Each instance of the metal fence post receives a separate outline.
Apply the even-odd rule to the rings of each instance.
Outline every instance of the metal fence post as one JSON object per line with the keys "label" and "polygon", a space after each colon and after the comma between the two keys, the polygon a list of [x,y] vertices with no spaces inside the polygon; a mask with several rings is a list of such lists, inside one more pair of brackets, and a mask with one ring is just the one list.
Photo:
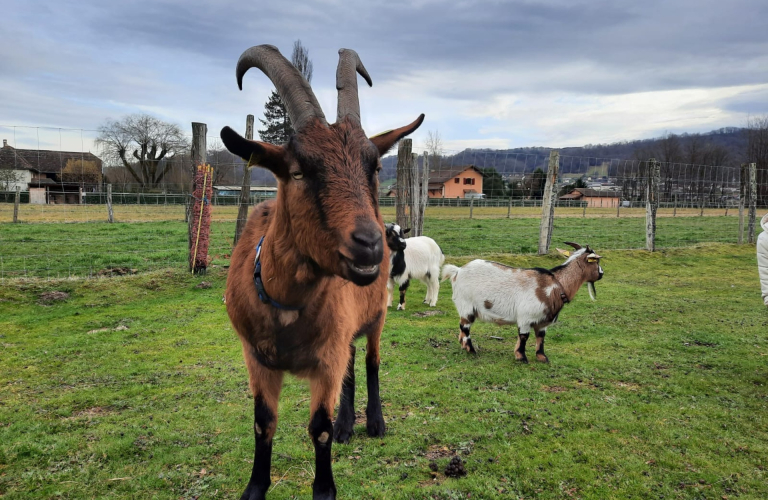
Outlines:
{"label": "metal fence post", "polygon": [[[241,192],[234,239],[234,245],[236,245],[242,233],[247,219],[250,202],[250,185],[251,181],[250,164],[244,166],[243,178],[241,188]],[[254,119],[254,115],[247,114],[245,138],[249,140],[253,140]]]}
{"label": "metal fence post", "polygon": [[542,201],[542,215],[540,223],[540,228],[538,250],[539,255],[543,255],[548,253],[552,235],[554,211],[555,205],[556,187],[559,170],[559,151],[553,149],[550,153],[547,175]]}
{"label": "metal fence post", "polygon": [[469,219],[473,219],[473,209],[475,197],[473,196],[474,197],[470,198],[470,204]]}
{"label": "metal fence post", "polygon": [[646,194],[646,249],[651,252],[655,251],[656,217],[659,201],[660,169],[660,164],[654,159],[648,159],[648,180]]}
{"label": "metal fence post", "polygon": [[107,195],[106,200],[108,215],[108,223],[114,223],[113,217],[112,194],[112,183],[107,184]]}

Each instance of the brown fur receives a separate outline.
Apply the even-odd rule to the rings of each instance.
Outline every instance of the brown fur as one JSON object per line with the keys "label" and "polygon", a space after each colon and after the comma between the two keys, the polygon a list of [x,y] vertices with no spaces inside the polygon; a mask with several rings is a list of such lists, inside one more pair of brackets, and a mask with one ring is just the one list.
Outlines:
{"label": "brown fur", "polygon": [[[225,298],[228,314],[241,341],[254,399],[266,407],[275,417],[265,430],[255,424],[257,439],[262,436],[270,446],[276,428],[278,401],[285,371],[310,380],[310,431],[316,446],[330,447],[325,421],[332,416],[351,357],[350,346],[357,336],[367,336],[366,362],[378,372],[379,341],[386,311],[389,251],[385,243],[378,276],[368,286],[358,286],[351,281],[348,261],[355,261],[353,234],[362,222],[384,234],[384,224],[377,204],[379,153],[416,128],[404,127],[376,142],[369,141],[360,127],[346,121],[328,126],[317,120],[298,132],[285,146],[279,147],[256,142],[237,143],[238,153],[244,156],[252,149],[251,158],[272,171],[278,179],[277,197],[254,208],[232,255]],[[267,294],[281,305],[301,307],[301,311],[286,311],[261,302],[253,282],[255,247],[263,236],[264,240],[261,252],[262,280]]]}

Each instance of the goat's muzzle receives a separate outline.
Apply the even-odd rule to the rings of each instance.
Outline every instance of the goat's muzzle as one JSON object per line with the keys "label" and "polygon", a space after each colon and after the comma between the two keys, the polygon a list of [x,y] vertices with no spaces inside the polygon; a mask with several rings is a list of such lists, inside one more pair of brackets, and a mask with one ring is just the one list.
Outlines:
{"label": "goat's muzzle", "polygon": [[378,277],[383,256],[383,240],[380,227],[375,222],[358,223],[355,229],[350,235],[344,249],[341,253],[344,270],[344,277],[360,286],[365,286],[374,282]]}

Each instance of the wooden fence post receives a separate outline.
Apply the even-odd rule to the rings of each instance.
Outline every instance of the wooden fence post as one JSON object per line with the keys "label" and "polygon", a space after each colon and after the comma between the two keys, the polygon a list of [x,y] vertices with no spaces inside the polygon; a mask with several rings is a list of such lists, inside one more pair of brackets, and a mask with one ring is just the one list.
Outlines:
{"label": "wooden fence post", "polygon": [[107,193],[106,200],[108,215],[108,223],[114,223],[113,217],[112,194],[112,183],[107,184]]}
{"label": "wooden fence post", "polygon": [[748,195],[747,182],[747,164],[741,164],[740,171],[740,184],[739,209],[739,221],[738,240],[738,244],[743,244],[744,240],[744,213],[746,198]]}
{"label": "wooden fence post", "polygon": [[556,192],[556,187],[559,170],[559,151],[553,149],[550,153],[547,175],[542,202],[542,215],[540,223],[540,228],[538,248],[539,255],[544,255],[548,253],[552,234]]}
{"label": "wooden fence post", "polygon": [[475,197],[473,196],[474,197],[470,198],[470,204],[469,219],[473,219],[473,209]]}
{"label": "wooden fence post", "polygon": [[424,235],[424,224],[425,212],[428,201],[429,164],[429,157],[428,152],[424,151],[423,156],[420,203],[419,210],[419,235]]}
{"label": "wooden fence post", "polygon": [[[241,235],[247,220],[248,212],[250,204],[250,188],[251,180],[250,165],[247,163],[244,167],[243,177],[241,187],[241,192],[234,239],[234,245],[236,245]],[[254,115],[248,114],[246,122],[245,138],[249,140],[253,140],[254,120]]]}
{"label": "wooden fence post", "polygon": [[674,198],[673,213],[673,217],[676,217],[677,206],[678,202],[678,193],[675,193]]}
{"label": "wooden fence post", "polygon": [[507,219],[510,219],[511,214],[512,202],[513,201],[511,192],[510,195],[508,203],[508,208]]}
{"label": "wooden fence post", "polygon": [[402,139],[399,144],[398,149],[398,157],[396,171],[396,223],[402,228],[406,228],[408,223],[408,217],[406,212],[408,189],[408,174],[410,163],[412,160],[412,139]]}
{"label": "wooden fence post", "polygon": [[660,169],[660,164],[654,158],[648,160],[648,180],[646,192],[646,249],[651,252],[655,251],[656,217],[659,201]]}
{"label": "wooden fence post", "polygon": [[418,166],[418,156],[416,153],[412,153],[411,160],[408,171],[409,207],[411,223],[410,225],[411,231],[411,236],[420,236],[419,229],[420,197],[421,190],[419,185]]}
{"label": "wooden fence post", "polygon": [[[191,151],[192,171],[192,175],[193,183],[191,193],[194,193],[196,189],[195,181],[197,174],[197,166],[205,165],[207,158],[207,125],[204,123],[193,122],[192,127],[193,135]],[[193,251],[194,238],[192,229],[195,218],[191,212],[191,207],[195,204],[190,201],[190,215],[188,219],[188,251],[189,272],[193,271],[194,260]]]}
{"label": "wooden fence post", "polygon": [[17,185],[15,195],[14,202],[13,221],[14,223],[18,223],[18,215],[20,200],[20,192],[21,186]]}
{"label": "wooden fence post", "polygon": [[756,243],[756,237],[755,233],[756,229],[756,207],[757,195],[756,172],[756,163],[749,163],[749,197],[748,220],[748,242],[752,244]]}

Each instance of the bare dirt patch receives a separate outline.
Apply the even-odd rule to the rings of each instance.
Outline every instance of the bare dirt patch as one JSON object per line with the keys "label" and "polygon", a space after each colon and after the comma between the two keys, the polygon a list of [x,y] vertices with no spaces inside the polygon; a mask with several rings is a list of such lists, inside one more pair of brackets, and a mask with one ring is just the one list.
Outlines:
{"label": "bare dirt patch", "polygon": [[568,389],[564,387],[560,386],[543,386],[541,391],[552,393],[559,393],[566,392]]}
{"label": "bare dirt patch", "polygon": [[440,458],[450,457],[455,454],[446,446],[436,445],[431,445],[427,451],[424,456],[430,460],[434,460]]}
{"label": "bare dirt patch", "polygon": [[426,310],[428,311],[418,312],[413,314],[412,316],[414,317],[418,317],[422,318],[424,317],[428,317],[446,314],[442,311],[438,310]]}
{"label": "bare dirt patch", "polygon": [[99,270],[96,274],[97,276],[106,277],[118,276],[131,275],[135,274],[139,271],[137,269],[133,269],[126,267],[111,267]]}
{"label": "bare dirt patch", "polygon": [[66,292],[60,291],[48,291],[40,294],[38,298],[38,302],[43,305],[49,305],[59,301],[63,301],[70,298],[70,294]]}

